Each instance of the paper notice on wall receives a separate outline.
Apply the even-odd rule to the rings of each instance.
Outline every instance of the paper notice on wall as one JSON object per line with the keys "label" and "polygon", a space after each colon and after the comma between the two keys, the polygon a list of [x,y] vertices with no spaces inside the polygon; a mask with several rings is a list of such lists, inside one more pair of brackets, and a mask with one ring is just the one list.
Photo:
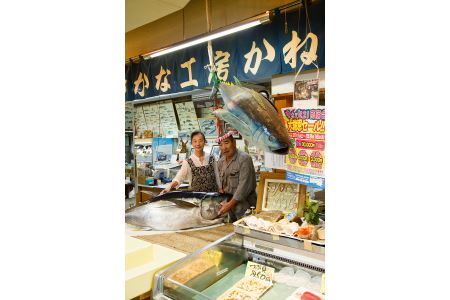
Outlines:
{"label": "paper notice on wall", "polygon": [[125,130],[133,130],[133,103],[127,102],[125,104]]}
{"label": "paper notice on wall", "polygon": [[160,123],[159,112],[159,108],[158,104],[145,104],[147,105],[143,105],[143,110],[145,119],[147,124],[147,128],[152,131],[152,136],[154,137],[158,137],[160,133]]}
{"label": "paper notice on wall", "polygon": [[286,170],[286,155],[282,155],[276,154],[269,152],[265,152],[264,157],[264,163],[265,167],[275,169],[281,169]]}
{"label": "paper notice on wall", "polygon": [[204,133],[207,138],[217,138],[218,136],[217,120],[214,118],[199,118],[198,121],[200,128],[200,130]]}
{"label": "paper notice on wall", "polygon": [[142,138],[144,137],[144,133],[147,129],[147,125],[145,119],[143,111],[142,106],[137,106],[139,107],[135,107],[134,119],[135,129],[135,137],[138,138]]}
{"label": "paper notice on wall", "polygon": [[160,129],[164,137],[177,137],[178,135],[178,126],[176,120],[175,112],[173,106],[172,100],[168,100],[168,101],[161,102],[159,105],[160,125]]}
{"label": "paper notice on wall", "polygon": [[178,117],[180,124],[180,130],[186,131],[190,133],[195,130],[199,130],[199,125],[197,119],[197,117],[194,106],[192,101],[187,101],[189,102],[177,103],[175,104]]}

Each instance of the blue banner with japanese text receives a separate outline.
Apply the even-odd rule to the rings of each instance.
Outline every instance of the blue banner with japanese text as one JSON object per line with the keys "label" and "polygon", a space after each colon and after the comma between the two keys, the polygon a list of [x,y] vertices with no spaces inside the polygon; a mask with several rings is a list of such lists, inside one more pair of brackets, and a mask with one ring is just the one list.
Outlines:
{"label": "blue banner with japanese text", "polygon": [[[303,9],[284,14],[275,15],[273,19],[269,24],[261,25],[212,41],[215,63],[219,79],[226,81],[233,81],[235,75],[239,80],[248,82],[266,79],[270,79],[273,74],[282,74],[325,67],[325,0],[308,8],[308,18]],[[126,87],[125,100],[128,101],[203,88],[211,85],[211,76],[206,67],[209,62],[206,43],[158,57],[127,65],[125,72]]]}
{"label": "blue banner with japanese text", "polygon": [[321,189],[325,189],[325,178],[323,177],[313,176],[313,175],[297,173],[289,171],[286,171],[286,180],[292,181],[297,183],[316,188]]}

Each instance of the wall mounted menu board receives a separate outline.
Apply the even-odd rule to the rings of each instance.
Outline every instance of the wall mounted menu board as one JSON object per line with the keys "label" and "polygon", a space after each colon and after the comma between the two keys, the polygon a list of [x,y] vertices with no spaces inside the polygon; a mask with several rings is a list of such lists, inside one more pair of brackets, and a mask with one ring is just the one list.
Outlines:
{"label": "wall mounted menu board", "polygon": [[173,137],[178,136],[178,126],[176,120],[175,112],[173,106],[172,100],[170,100],[166,101],[160,102],[159,106],[160,128],[163,137]]}
{"label": "wall mounted menu board", "polygon": [[191,132],[195,130],[199,130],[199,126],[198,124],[197,117],[194,106],[192,101],[188,101],[188,102],[177,103],[175,104],[179,121],[180,123],[180,130]]}

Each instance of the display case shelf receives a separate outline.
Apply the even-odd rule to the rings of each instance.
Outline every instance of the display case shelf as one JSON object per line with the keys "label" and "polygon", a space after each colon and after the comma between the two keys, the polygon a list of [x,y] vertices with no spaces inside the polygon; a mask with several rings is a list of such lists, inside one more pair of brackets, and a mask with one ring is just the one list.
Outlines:
{"label": "display case shelf", "polygon": [[142,139],[136,139],[138,138],[134,139],[134,143],[135,145],[139,145],[152,144],[152,140],[153,140],[152,138]]}

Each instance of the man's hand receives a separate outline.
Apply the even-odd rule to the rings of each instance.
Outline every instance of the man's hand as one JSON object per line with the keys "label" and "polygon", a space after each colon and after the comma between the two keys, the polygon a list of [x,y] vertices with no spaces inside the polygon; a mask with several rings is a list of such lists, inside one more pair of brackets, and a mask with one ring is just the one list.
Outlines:
{"label": "man's hand", "polygon": [[218,215],[222,215],[227,213],[236,205],[238,201],[234,199],[231,199],[230,201],[223,204],[218,213],[220,214]]}

